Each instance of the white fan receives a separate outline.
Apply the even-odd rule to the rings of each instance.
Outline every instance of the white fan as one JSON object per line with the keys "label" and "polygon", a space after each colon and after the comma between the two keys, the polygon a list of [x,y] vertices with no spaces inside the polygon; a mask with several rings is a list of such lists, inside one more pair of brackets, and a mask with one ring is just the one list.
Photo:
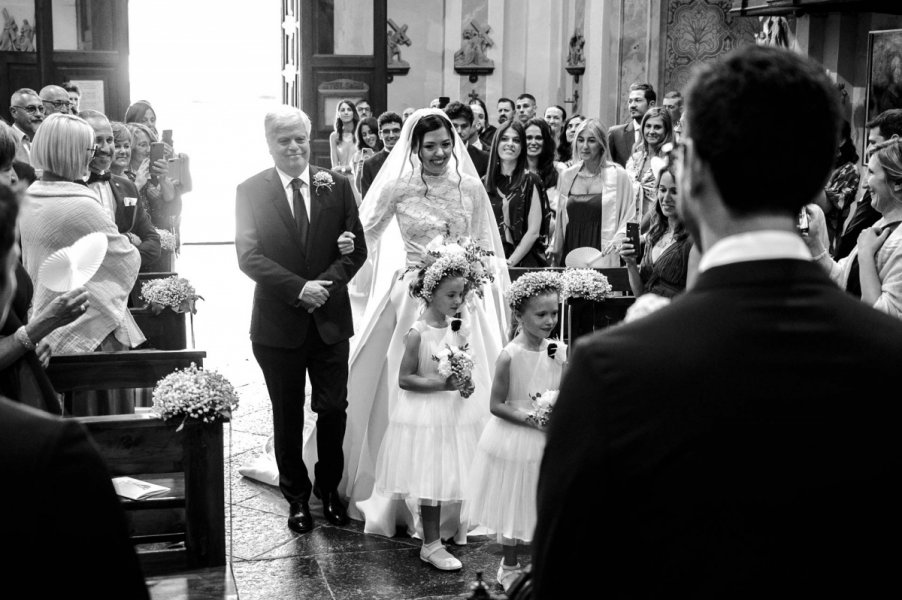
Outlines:
{"label": "white fan", "polygon": [[565,258],[565,266],[579,268],[595,268],[595,262],[602,258],[601,251],[593,247],[579,247],[569,252]]}
{"label": "white fan", "polygon": [[60,292],[66,292],[83,285],[93,277],[101,265],[105,257],[108,245],[106,234],[99,232],[95,232],[82,237],[70,246],[58,250],[49,256],[42,265],[39,272],[39,282],[50,290]]}

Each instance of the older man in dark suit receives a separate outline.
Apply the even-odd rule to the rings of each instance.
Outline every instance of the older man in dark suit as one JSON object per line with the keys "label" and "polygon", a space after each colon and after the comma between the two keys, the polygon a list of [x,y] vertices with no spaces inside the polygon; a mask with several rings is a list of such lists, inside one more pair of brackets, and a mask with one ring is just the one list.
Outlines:
{"label": "older man in dark suit", "polygon": [[365,161],[363,166],[361,178],[361,194],[364,198],[368,190],[389,154],[399,139],[403,123],[401,116],[396,113],[389,111],[381,114],[378,120],[379,136],[383,143],[383,149]]}
{"label": "older man in dark suit", "polygon": [[[286,106],[265,116],[266,139],[275,165],[240,184],[237,189],[236,247],[240,269],[256,282],[250,332],[254,354],[263,372],[273,408],[275,456],[279,471],[281,491],[289,503],[288,527],[300,534],[312,530],[313,522],[308,503],[311,490],[322,498],[326,520],[339,526],[347,523],[346,509],[337,491],[343,468],[342,446],[346,422],[349,340],[354,331],[347,285],[366,258],[366,246],[350,182],[334,172],[309,165],[311,125],[306,113]],[[312,385],[311,406],[317,414],[317,460],[314,485],[302,458],[305,385],[308,374]],[[353,246],[345,254],[341,249],[342,241]]]}
{"label": "older man in dark suit", "polygon": [[[538,523],[533,543],[536,598],[649,598],[876,597],[895,585],[900,553],[894,543],[902,534],[896,475],[902,467],[898,430],[902,409],[886,386],[895,381],[902,352],[902,324],[866,306],[834,285],[815,262],[795,228],[798,212],[822,188],[834,161],[840,112],[833,87],[821,67],[792,52],[749,45],[698,71],[688,88],[688,124],[678,162],[679,210],[704,252],[695,286],[672,304],[634,322],[600,332],[576,345],[551,422],[539,480]],[[804,106],[809,130],[791,145],[774,145],[772,131],[791,130],[799,117],[786,106]],[[737,116],[737,106],[756,109]]]}

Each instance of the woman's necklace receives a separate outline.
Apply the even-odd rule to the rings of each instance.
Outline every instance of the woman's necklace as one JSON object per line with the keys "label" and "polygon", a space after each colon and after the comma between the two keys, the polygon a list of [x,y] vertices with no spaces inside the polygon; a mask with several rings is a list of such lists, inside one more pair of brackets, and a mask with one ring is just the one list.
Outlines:
{"label": "woman's necklace", "polygon": [[656,242],[655,246],[662,249],[668,247],[675,241],[675,237],[673,232],[668,232],[668,234],[664,235]]}

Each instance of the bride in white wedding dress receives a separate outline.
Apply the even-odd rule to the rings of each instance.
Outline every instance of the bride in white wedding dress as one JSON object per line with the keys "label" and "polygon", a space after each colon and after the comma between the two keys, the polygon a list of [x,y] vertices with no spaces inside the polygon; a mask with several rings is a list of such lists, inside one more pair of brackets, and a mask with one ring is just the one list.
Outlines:
{"label": "bride in white wedding dress", "polygon": [[[400,139],[384,163],[360,207],[360,215],[374,267],[367,307],[352,339],[348,393],[347,424],[344,445],[345,470],[339,490],[349,501],[349,514],[356,519],[366,519],[366,531],[392,536],[397,524],[406,524],[411,534],[416,532],[416,506],[406,507],[403,501],[391,501],[373,494],[375,463],[398,389],[398,375],[405,335],[424,309],[422,303],[409,295],[409,285],[415,272],[404,273],[407,267],[422,263],[426,245],[438,236],[447,236],[450,241],[467,238],[496,253],[495,282],[485,287],[484,299],[473,294],[462,315],[471,331],[470,350],[475,362],[474,379],[477,388],[473,399],[481,404],[488,420],[491,377],[496,360],[506,340],[507,309],[502,297],[509,284],[502,246],[488,197],[464,145],[443,112],[435,109],[420,109],[405,121]],[[454,141],[452,152],[433,153],[422,145],[424,134],[444,127]],[[453,510],[443,510],[442,537],[465,542],[465,527],[460,527],[459,514]],[[305,464],[315,464],[315,431],[305,431]],[[271,466],[246,474],[262,481],[279,481]]]}

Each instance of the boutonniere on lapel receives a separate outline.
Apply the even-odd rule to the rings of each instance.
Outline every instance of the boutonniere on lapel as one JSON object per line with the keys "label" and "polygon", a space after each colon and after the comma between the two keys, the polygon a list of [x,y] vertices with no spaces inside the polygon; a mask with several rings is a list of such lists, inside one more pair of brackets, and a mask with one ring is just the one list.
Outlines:
{"label": "boutonniere on lapel", "polygon": [[316,190],[316,194],[319,195],[321,188],[325,187],[330,193],[334,184],[334,181],[330,173],[323,171],[318,171],[313,178],[312,184]]}

